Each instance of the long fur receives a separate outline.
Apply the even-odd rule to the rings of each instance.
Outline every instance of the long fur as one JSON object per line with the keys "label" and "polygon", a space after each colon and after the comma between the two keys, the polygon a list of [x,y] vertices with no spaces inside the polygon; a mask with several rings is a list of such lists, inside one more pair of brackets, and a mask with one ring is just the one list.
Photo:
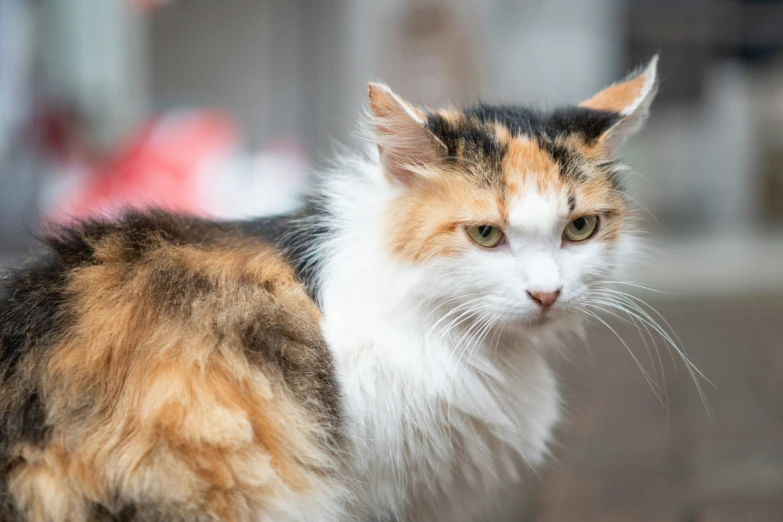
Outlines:
{"label": "long fur", "polygon": [[[300,212],[246,223],[217,223],[158,212],[131,214],[116,222],[91,221],[50,235],[45,255],[4,277],[0,302],[0,520],[36,522],[198,520],[366,520],[443,521],[480,520],[495,499],[517,485],[521,470],[545,460],[553,428],[560,419],[560,396],[546,358],[568,335],[580,332],[586,305],[607,295],[602,289],[634,250],[614,147],[644,119],[655,90],[655,62],[640,73],[579,105],[541,114],[524,108],[483,106],[465,110],[419,111],[383,86],[370,87],[371,145],[342,155],[324,173]],[[584,215],[599,216],[595,236],[578,244],[565,239],[564,228]],[[505,238],[495,249],[475,245],[466,230],[479,225],[499,227]],[[548,308],[532,297],[537,291],[558,297]]]}

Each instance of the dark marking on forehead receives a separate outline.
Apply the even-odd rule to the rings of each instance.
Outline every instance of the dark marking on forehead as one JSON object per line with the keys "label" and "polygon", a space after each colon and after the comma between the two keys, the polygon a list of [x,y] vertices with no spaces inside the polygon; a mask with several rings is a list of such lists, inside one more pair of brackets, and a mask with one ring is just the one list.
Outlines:
{"label": "dark marking on forehead", "polygon": [[499,106],[479,105],[465,110],[465,114],[485,124],[494,123],[504,125],[514,136],[525,136],[536,141],[538,145],[559,165],[561,175],[575,182],[583,182],[586,178],[582,168],[584,160],[579,151],[567,147],[561,143],[571,137],[576,137],[589,147],[607,130],[621,119],[621,115],[617,113],[574,106],[565,107],[546,112],[526,107],[503,105]]}
{"label": "dark marking on forehead", "polygon": [[573,212],[575,208],[575,197],[572,195],[571,194],[568,198],[568,202],[569,212]]}
{"label": "dark marking on forehead", "polygon": [[[427,115],[426,128],[442,141],[448,151],[448,161],[454,163],[464,159],[480,166],[477,172],[471,169],[464,169],[464,172],[475,172],[483,181],[492,185],[502,178],[501,166],[509,146],[497,134],[496,125],[504,126],[513,137],[521,137],[533,140],[558,166],[562,177],[572,182],[581,183],[587,180],[585,152],[580,144],[590,148],[610,128],[623,117],[618,113],[575,106],[559,108],[552,111],[543,111],[521,106],[501,105],[497,106],[481,104],[451,116],[433,112]],[[613,177],[613,168],[608,168],[606,172],[613,186],[618,183]]]}
{"label": "dark marking on forehead", "polygon": [[537,142],[540,148],[548,153],[553,160],[560,166],[560,175],[576,182],[582,182],[587,178],[581,168],[581,162],[578,154],[564,146],[556,143],[548,137],[541,136],[537,138]]}
{"label": "dark marking on forehead", "polygon": [[446,159],[448,163],[456,164],[463,160],[471,167],[479,167],[460,169],[460,171],[475,177],[477,181],[484,185],[497,186],[502,189],[502,161],[507,152],[507,145],[500,142],[495,134],[494,129],[474,119],[460,115],[452,121],[437,113],[430,113],[427,117],[426,128],[446,146],[448,155]]}
{"label": "dark marking on forehead", "polygon": [[492,130],[487,126],[468,118],[461,118],[455,122],[450,122],[440,114],[432,113],[428,115],[426,128],[442,141],[447,146],[449,157],[465,156],[474,158],[483,158],[498,161],[505,153],[505,148],[498,141]]}
{"label": "dark marking on forehead", "polygon": [[608,111],[596,110],[575,106],[562,107],[550,112],[545,112],[527,107],[503,105],[495,106],[481,104],[464,110],[465,115],[476,118],[483,123],[498,123],[507,127],[512,134],[538,138],[543,137],[553,140],[558,137],[563,137],[576,135],[582,138],[586,145],[592,145],[603,133],[620,120],[622,116],[618,113]]}
{"label": "dark marking on forehead", "polygon": [[551,117],[551,125],[558,130],[562,134],[580,135],[587,145],[590,146],[594,144],[596,140],[620,120],[623,117],[618,113],[613,112],[589,109],[582,107],[567,107],[554,110]]}

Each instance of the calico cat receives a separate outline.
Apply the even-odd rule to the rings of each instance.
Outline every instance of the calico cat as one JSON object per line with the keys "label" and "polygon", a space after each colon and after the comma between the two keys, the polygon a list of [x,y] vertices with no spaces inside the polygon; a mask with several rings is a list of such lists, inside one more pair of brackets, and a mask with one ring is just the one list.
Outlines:
{"label": "calico cat", "polygon": [[657,88],[655,57],[644,69],[576,106],[541,112],[521,107],[480,105],[465,110],[421,111],[378,83],[368,87],[372,147],[345,155],[325,172],[300,212],[247,223],[222,223],[161,212],[131,213],[117,221],[96,220],[48,233],[46,253],[4,276],[0,301],[0,520],[33,522],[146,521],[479,520],[493,497],[513,485],[521,469],[541,463],[560,413],[557,385],[546,358],[563,332],[579,331],[582,308],[634,249],[615,148],[642,125]]}

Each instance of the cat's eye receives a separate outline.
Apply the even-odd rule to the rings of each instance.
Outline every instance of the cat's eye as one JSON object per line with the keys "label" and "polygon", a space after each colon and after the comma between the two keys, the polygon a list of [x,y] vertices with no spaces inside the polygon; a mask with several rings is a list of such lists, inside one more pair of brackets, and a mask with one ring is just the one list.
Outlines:
{"label": "cat's eye", "polygon": [[504,240],[504,234],[500,229],[491,225],[473,225],[467,227],[466,230],[469,237],[477,244],[483,247],[492,248],[499,245]]}
{"label": "cat's eye", "polygon": [[594,234],[597,229],[598,221],[598,216],[594,215],[586,215],[575,219],[568,224],[565,229],[563,234],[566,240],[573,242],[579,242],[587,240]]}

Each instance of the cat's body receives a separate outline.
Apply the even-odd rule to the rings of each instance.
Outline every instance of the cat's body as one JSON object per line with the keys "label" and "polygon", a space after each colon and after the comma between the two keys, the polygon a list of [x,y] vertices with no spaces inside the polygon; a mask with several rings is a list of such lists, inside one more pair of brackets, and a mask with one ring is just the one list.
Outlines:
{"label": "cat's body", "polygon": [[51,251],[35,265],[11,275],[2,311],[2,427],[4,520],[212,520],[246,520],[250,513],[277,520],[336,519],[335,495],[341,494],[336,465],[344,448],[340,394],[331,357],[318,328],[320,314],[277,251],[267,243],[243,236],[237,227],[158,213],[131,216],[112,224],[92,223],[50,239]]}
{"label": "cat's body", "polygon": [[133,214],[115,223],[89,223],[51,236],[48,252],[34,264],[11,273],[3,282],[0,320],[0,521],[170,520],[480,520],[494,497],[514,486],[521,468],[541,461],[559,415],[559,395],[545,356],[561,333],[578,329],[578,309],[594,285],[613,273],[629,245],[613,150],[619,140],[643,121],[656,86],[654,61],[645,71],[578,106],[546,114],[504,106],[422,113],[379,85],[370,89],[377,148],[340,159],[299,214],[241,224],[220,224],[162,213]]}

